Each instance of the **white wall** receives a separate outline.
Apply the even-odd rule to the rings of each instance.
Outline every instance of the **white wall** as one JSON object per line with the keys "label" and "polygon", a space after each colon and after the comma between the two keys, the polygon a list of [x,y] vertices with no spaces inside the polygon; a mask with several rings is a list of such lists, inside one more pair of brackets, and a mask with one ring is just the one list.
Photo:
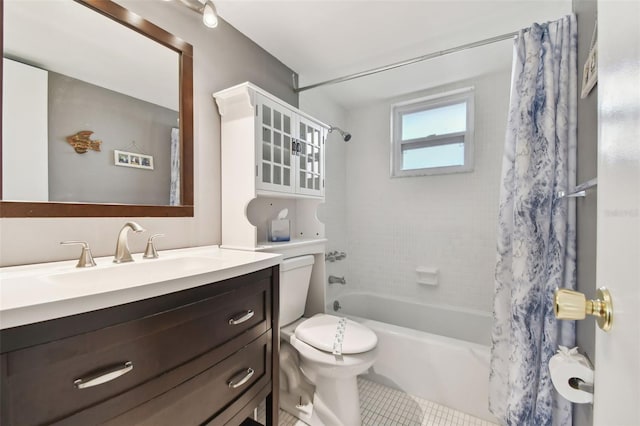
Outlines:
{"label": "white wall", "polygon": [[[468,80],[369,105],[349,111],[348,126],[354,137],[348,145],[345,168],[348,265],[347,280],[349,289],[360,289],[433,303],[440,303],[488,311],[492,310],[493,283],[500,171],[509,99],[510,68]],[[395,102],[469,86],[475,86],[475,170],[468,173],[390,179],[390,105]],[[439,268],[439,287],[426,287],[416,284],[415,268],[420,266]]]}
{"label": "white wall", "polygon": [[[325,203],[319,207],[318,217],[325,225],[325,235],[328,240],[325,251],[348,251],[348,247],[346,220],[346,211],[347,207],[346,192],[349,183],[346,178],[346,153],[347,147],[352,141],[345,143],[338,131],[334,131],[328,135],[325,146],[325,186]],[[326,123],[350,131],[346,123],[347,114],[345,110],[323,95],[321,91],[313,91],[302,92],[300,96],[300,109]],[[326,263],[326,276],[333,275],[342,277],[347,275],[348,258],[340,261]],[[339,284],[330,285],[327,284],[326,304],[330,306],[333,302],[346,287]]]}
{"label": "white wall", "polygon": [[[222,20],[216,30],[204,27],[198,14],[175,2],[120,0],[119,3],[193,45],[194,49],[194,158],[195,211],[193,218],[142,218],[134,219],[150,231],[145,236],[130,235],[130,246],[134,252],[143,252],[147,235],[160,232],[165,234],[164,238],[157,239],[157,248],[164,249],[220,243],[220,119],[211,93],[245,81],[250,81],[297,107],[297,95],[291,90],[291,75],[292,71]],[[4,218],[0,220],[0,266],[70,259],[80,255],[77,247],[60,247],[59,240],[87,240],[96,256],[113,255],[117,233],[127,218],[38,218],[34,219]]]}

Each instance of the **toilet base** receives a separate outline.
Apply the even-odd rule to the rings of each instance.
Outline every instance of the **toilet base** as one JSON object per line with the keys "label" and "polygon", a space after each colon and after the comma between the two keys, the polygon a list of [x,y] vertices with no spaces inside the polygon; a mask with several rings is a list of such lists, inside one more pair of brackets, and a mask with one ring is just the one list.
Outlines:
{"label": "toilet base", "polygon": [[315,389],[313,385],[309,383],[302,373],[299,366],[299,360],[297,352],[289,343],[281,340],[280,357],[280,408],[310,425],[313,407],[312,401]]}
{"label": "toilet base", "polygon": [[279,403],[281,409],[307,424],[317,426],[322,426],[321,423],[312,423],[313,403],[309,402],[307,404],[301,405],[299,396],[281,390]]}
{"label": "toilet base", "polygon": [[359,398],[356,377],[339,380],[318,378],[313,396],[313,402],[301,405],[299,397],[281,389],[280,395],[280,408],[311,426],[360,426],[361,422]]}
{"label": "toilet base", "polygon": [[316,387],[313,399],[313,408],[311,422],[311,426],[322,425],[351,426],[360,426],[361,422],[359,396],[357,385],[357,377],[353,376],[345,379],[337,379],[333,378],[317,377],[315,385]]}

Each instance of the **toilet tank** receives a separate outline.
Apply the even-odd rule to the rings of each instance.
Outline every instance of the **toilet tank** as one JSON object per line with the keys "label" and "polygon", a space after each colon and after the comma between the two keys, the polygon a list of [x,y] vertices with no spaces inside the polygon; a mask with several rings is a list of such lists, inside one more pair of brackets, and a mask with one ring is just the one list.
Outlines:
{"label": "toilet tank", "polygon": [[305,309],[306,301],[314,260],[314,255],[303,256],[286,259],[280,264],[280,327],[287,325],[302,317]]}

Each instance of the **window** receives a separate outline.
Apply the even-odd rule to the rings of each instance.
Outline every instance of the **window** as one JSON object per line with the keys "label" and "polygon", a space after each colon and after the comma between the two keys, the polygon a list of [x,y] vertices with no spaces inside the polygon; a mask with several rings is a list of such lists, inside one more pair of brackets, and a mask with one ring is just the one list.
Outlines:
{"label": "window", "polygon": [[473,171],[473,140],[474,104],[473,87],[401,103],[392,105],[392,144],[391,148],[392,164],[392,177],[464,172]]}

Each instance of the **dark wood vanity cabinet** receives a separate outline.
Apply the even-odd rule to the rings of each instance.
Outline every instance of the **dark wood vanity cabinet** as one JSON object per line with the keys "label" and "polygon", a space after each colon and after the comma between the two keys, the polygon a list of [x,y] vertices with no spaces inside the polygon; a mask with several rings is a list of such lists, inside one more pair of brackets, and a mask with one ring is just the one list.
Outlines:
{"label": "dark wood vanity cabinet", "polygon": [[105,424],[112,425],[239,425],[263,399],[267,399],[267,424],[277,424],[278,406],[278,265],[242,276],[123,305],[3,330],[0,335],[1,402],[0,417],[2,425],[37,425],[44,424],[77,425]]}

